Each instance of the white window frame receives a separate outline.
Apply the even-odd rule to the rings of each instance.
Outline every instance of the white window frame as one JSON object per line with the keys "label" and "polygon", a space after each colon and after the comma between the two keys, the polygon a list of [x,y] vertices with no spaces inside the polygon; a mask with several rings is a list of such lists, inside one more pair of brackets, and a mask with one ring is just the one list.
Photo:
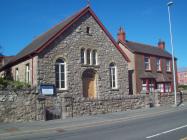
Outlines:
{"label": "white window frame", "polygon": [[[110,64],[110,79],[111,81],[110,82],[111,82],[111,87],[112,89],[117,89],[118,88],[118,81],[117,81],[117,68],[115,64],[113,64],[113,66],[111,66],[112,65],[112,63]],[[115,86],[114,83],[115,83]],[[114,71],[114,72],[113,71]],[[114,74],[113,74],[114,73]]]}
{"label": "white window frame", "polygon": [[[88,65],[92,65],[91,59],[92,61],[91,56],[92,58],[92,53],[91,49],[87,49],[86,52],[86,61]],[[88,50],[89,52],[89,56],[90,54],[89,59],[90,62],[88,64]]]}
{"label": "white window frame", "polygon": [[157,71],[161,71],[161,60],[162,59],[158,58],[156,60]]}
{"label": "white window frame", "polygon": [[[55,65],[58,65],[58,72],[59,76],[58,74],[59,82],[58,88],[59,87],[58,89],[61,90],[66,90],[67,88],[67,80],[66,67],[66,63],[64,59],[62,58],[58,58],[61,59],[65,62],[63,63],[55,63]],[[61,87],[61,81],[62,83],[61,77],[62,71],[61,73],[61,68],[62,64],[64,67],[64,88]],[[55,72],[56,74],[56,71]],[[56,79],[55,78],[55,80],[56,80]],[[56,81],[55,82],[56,84]]]}
{"label": "white window frame", "polygon": [[30,81],[30,64],[26,64],[26,70],[25,79],[26,83],[28,83],[29,85]]}
{"label": "white window frame", "polygon": [[147,91],[147,86],[146,79],[143,79],[142,82],[142,91]]}
{"label": "white window frame", "polygon": [[[92,53],[92,64],[95,65],[97,65],[98,64],[97,61],[97,50],[93,50]],[[94,53],[95,53],[95,57],[93,58]],[[94,58],[95,60],[95,64],[94,63]]]}
{"label": "white window frame", "polygon": [[170,60],[166,60],[166,70],[167,72],[171,72],[171,64]]}
{"label": "white window frame", "polygon": [[157,88],[162,94],[164,91],[164,83],[157,83]]}
{"label": "white window frame", "polygon": [[155,84],[153,79],[149,79],[149,92],[154,92],[155,88]]}
{"label": "white window frame", "polygon": [[171,83],[165,83],[165,91],[166,93],[171,92]]}
{"label": "white window frame", "polygon": [[[85,64],[86,64],[86,49],[85,48],[81,48],[81,62],[82,64]],[[82,57],[83,57],[83,61],[85,61],[83,63],[82,62]],[[83,50],[83,54],[84,56],[82,56],[82,50]]]}
{"label": "white window frame", "polygon": [[[150,57],[146,56],[144,56],[144,63],[145,70],[149,70],[151,70],[150,59]],[[148,58],[148,62],[145,61],[146,59],[147,58]],[[147,64],[149,67],[148,69],[146,67]]]}
{"label": "white window frame", "polygon": [[15,70],[15,81],[19,81],[19,69],[17,67]]}

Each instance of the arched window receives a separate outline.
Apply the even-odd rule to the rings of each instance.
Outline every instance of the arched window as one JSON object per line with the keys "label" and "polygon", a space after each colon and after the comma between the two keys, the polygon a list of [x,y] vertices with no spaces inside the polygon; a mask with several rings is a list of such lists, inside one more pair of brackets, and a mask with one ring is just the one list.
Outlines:
{"label": "arched window", "polygon": [[87,64],[89,64],[90,66],[91,62],[91,50],[89,48],[87,51]]}
{"label": "arched window", "polygon": [[94,50],[92,52],[92,63],[93,65],[97,65],[97,52],[98,51]]}
{"label": "arched window", "polygon": [[86,64],[85,59],[85,49],[83,47],[81,50],[81,62],[82,64]]}
{"label": "arched window", "polygon": [[117,68],[115,64],[113,63],[111,63],[110,66],[110,84],[112,89],[116,89],[117,87]]}
{"label": "arched window", "polygon": [[56,81],[56,88],[61,89],[66,89],[66,64],[64,60],[65,59],[60,58],[56,60],[55,67]]}

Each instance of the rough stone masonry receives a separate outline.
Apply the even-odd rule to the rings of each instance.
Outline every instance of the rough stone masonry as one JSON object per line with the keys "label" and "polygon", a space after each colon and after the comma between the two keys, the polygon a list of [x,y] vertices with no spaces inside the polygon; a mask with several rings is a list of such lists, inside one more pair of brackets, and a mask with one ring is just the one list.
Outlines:
{"label": "rough stone masonry", "polygon": [[[151,106],[149,105],[155,103],[149,95],[132,95],[113,97],[102,98],[98,99],[80,98],[74,98],[71,96],[65,95],[59,99],[59,96],[49,96],[45,98],[39,96],[42,96],[35,93],[35,89],[28,89],[13,91],[15,90],[0,90],[0,122],[16,122],[27,121],[42,120],[46,120],[46,109],[52,108],[56,108],[56,112],[59,116],[58,119],[63,119],[69,117],[86,116],[90,115],[103,114],[114,112],[130,110],[143,108]],[[170,105],[174,103],[174,95],[158,95],[158,103],[162,106]],[[179,104],[187,101],[187,94],[185,93],[182,97],[182,102],[181,101],[181,97],[179,93],[177,96],[177,100]]]}

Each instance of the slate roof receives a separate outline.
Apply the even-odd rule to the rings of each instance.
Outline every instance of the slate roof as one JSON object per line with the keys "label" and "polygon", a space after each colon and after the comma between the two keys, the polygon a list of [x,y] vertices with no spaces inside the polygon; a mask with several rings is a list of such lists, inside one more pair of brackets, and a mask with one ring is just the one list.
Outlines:
{"label": "slate roof", "polygon": [[170,53],[165,50],[163,50],[155,46],[153,46],[145,44],[135,42],[131,41],[126,41],[125,43],[120,41],[118,41],[127,47],[131,52],[136,53],[150,54],[151,55],[159,56],[171,58],[172,56]]}

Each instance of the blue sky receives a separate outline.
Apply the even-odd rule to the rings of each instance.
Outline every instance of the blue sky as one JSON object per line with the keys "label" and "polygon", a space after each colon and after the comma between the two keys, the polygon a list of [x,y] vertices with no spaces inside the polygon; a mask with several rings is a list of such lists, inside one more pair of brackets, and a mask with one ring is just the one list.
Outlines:
{"label": "blue sky", "polygon": [[[65,18],[66,18],[82,8],[86,6],[87,0],[0,0],[1,4],[0,5],[0,44],[3,48],[2,50],[5,55],[15,55],[35,38],[42,33],[46,31],[58,23]],[[156,45],[159,39],[163,39],[166,43],[166,49],[171,52],[168,21],[167,4],[168,0],[90,0],[92,8],[102,22],[109,31],[115,39],[118,30],[120,26],[124,27],[126,32],[127,40],[135,41],[147,44]],[[185,42],[187,39],[187,7],[186,9],[187,1],[185,0],[172,0],[176,4],[171,8],[172,13],[172,17],[175,56],[178,58],[178,67],[187,67],[187,46]]]}

